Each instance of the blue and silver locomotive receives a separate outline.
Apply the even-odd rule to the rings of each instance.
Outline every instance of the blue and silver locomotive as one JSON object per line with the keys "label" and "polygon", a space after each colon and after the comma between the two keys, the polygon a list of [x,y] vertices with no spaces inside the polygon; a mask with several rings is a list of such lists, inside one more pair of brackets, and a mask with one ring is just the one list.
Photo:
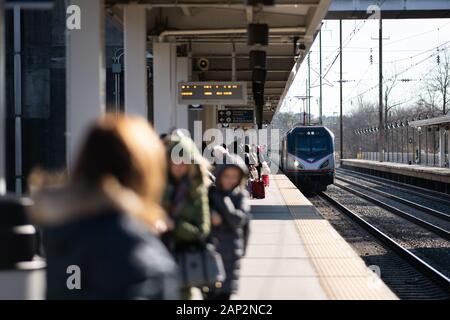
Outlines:
{"label": "blue and silver locomotive", "polygon": [[280,151],[281,153],[280,161],[283,172],[297,183],[301,190],[308,192],[326,191],[327,186],[334,183],[335,166],[334,149],[334,135],[329,129],[323,126],[297,126],[288,131],[282,139]]}

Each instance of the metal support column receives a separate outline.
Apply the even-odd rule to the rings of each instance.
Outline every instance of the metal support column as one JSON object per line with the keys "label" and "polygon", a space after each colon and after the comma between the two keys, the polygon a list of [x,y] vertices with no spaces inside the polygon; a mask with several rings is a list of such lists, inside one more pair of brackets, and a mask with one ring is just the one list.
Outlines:
{"label": "metal support column", "polygon": [[425,157],[426,157],[425,161],[425,165],[428,166],[428,161],[429,163],[428,158],[428,127],[426,126],[424,127],[425,133]]}
{"label": "metal support column", "polygon": [[403,122],[400,124],[402,125],[401,130],[401,146],[402,144],[401,151],[401,158],[402,160],[401,162],[403,165],[404,161],[404,131]]}
{"label": "metal support column", "polygon": [[70,0],[71,4],[80,6],[82,15],[81,24],[81,28],[67,31],[66,61],[67,93],[67,142],[66,146],[67,150],[67,166],[69,170],[72,168],[74,158],[79,147],[80,143],[89,127],[105,110],[105,81],[106,75],[104,61],[104,0]]}
{"label": "metal support column", "polygon": [[236,81],[236,51],[234,41],[232,44],[231,65],[231,79],[232,81]]}
{"label": "metal support column", "polygon": [[5,65],[4,61],[5,57],[4,20],[4,0],[0,0],[0,195],[6,194],[6,151],[5,145],[6,139],[6,128],[5,126],[6,120],[5,89]]}
{"label": "metal support column", "polygon": [[14,107],[15,129],[15,191],[18,196],[22,194],[23,173],[22,170],[22,75],[21,30],[21,10],[20,6],[14,6],[13,11],[13,37],[14,59]]}
{"label": "metal support column", "polygon": [[422,164],[422,148],[421,143],[422,145],[422,139],[423,131],[420,127],[418,131],[418,163],[421,164]]}
{"label": "metal support column", "polygon": [[320,89],[319,98],[319,124],[322,125],[323,123],[323,119],[322,112],[323,114],[322,103],[322,97],[323,91],[322,84],[323,86],[322,71],[323,73],[322,66],[322,28],[320,28],[319,35],[319,91]]}
{"label": "metal support column", "polygon": [[409,144],[410,144],[409,141],[409,129],[408,122],[407,120],[406,133],[406,161],[408,165],[410,161]]}
{"label": "metal support column", "polygon": [[379,134],[378,149],[380,162],[384,162],[384,158],[385,128],[383,118],[383,72],[382,63],[383,65],[382,52],[383,37],[382,26],[382,19],[381,12],[380,10],[379,25],[379,129],[380,127]]}
{"label": "metal support column", "polygon": [[[308,84],[307,90],[308,88],[307,96],[310,97],[311,97],[311,80],[310,73],[311,69],[310,56],[311,53],[309,51],[307,60],[308,66],[308,73],[307,86]],[[312,99],[308,98],[308,105],[307,103],[308,109],[308,125],[312,124],[311,123],[311,100]]]}
{"label": "metal support column", "polygon": [[[176,57],[176,76],[175,83],[184,82],[188,81],[190,76],[189,65],[189,57]],[[179,104],[177,99],[175,99],[175,104],[176,109],[175,116],[176,116],[175,123],[176,128],[182,128],[188,130],[189,128],[188,110],[188,106]]]}
{"label": "metal support column", "polygon": [[412,163],[415,164],[416,162],[416,144],[415,129],[416,131],[415,127],[412,127]]}
{"label": "metal support column", "polygon": [[447,129],[448,127],[447,132],[447,167],[449,167],[450,169],[450,129],[448,126]]}
{"label": "metal support column", "polygon": [[436,150],[437,152],[436,147],[436,128],[434,127],[432,127],[433,133],[433,166],[436,166]]}
{"label": "metal support column", "polygon": [[439,131],[439,167],[444,167],[445,165],[445,143],[446,145],[445,138],[445,128],[442,126],[440,126]]}
{"label": "metal support column", "polygon": [[172,43],[155,42],[153,44],[153,70],[154,78],[153,82],[154,108],[153,112],[154,116],[154,126],[158,133],[167,133],[176,126],[174,113],[176,112],[176,104],[177,88],[173,86],[176,84],[176,46]]}
{"label": "metal support column", "polygon": [[342,161],[343,157],[343,66],[342,45],[342,20],[339,20],[340,32],[339,42],[340,70],[340,82],[339,80],[340,86],[340,158]]}
{"label": "metal support column", "polygon": [[147,93],[147,83],[148,75],[146,55],[147,51],[146,9],[146,7],[135,5],[125,5],[124,10],[124,50],[125,56],[124,61],[125,69],[124,67],[125,77],[124,81],[125,99],[125,113],[139,115],[147,119],[148,114]]}

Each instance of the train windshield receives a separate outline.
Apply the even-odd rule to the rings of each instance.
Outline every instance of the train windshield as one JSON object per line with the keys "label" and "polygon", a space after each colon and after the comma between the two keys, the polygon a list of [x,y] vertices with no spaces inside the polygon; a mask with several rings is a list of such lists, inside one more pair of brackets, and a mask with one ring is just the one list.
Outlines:
{"label": "train windshield", "polygon": [[331,152],[331,138],[328,133],[324,130],[307,130],[296,133],[294,139],[294,143],[290,144],[291,150],[289,152],[298,155],[302,155],[313,156],[325,153]]}

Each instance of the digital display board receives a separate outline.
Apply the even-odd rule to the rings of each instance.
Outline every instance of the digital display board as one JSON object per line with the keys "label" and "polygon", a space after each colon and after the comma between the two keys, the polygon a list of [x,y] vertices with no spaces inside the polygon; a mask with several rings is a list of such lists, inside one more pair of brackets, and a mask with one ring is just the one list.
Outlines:
{"label": "digital display board", "polygon": [[249,109],[243,109],[239,110],[235,109],[229,109],[227,110],[218,110],[217,113],[217,122],[223,124],[239,124],[250,123],[250,124],[254,123],[254,114],[253,110]]}
{"label": "digital display board", "polygon": [[246,82],[180,82],[178,85],[178,99],[180,104],[216,104],[239,105],[247,104],[247,86]]}

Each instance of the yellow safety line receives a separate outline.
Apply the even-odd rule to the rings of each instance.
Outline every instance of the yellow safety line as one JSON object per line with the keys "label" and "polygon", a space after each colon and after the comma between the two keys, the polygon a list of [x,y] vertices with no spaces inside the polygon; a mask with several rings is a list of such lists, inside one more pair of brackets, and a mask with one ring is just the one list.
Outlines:
{"label": "yellow safety line", "polygon": [[[320,216],[312,205],[299,201],[299,199],[304,197],[286,177],[283,179],[273,179],[281,193],[284,202],[292,216],[297,230],[302,241],[319,278],[320,284],[329,298],[334,300],[349,299],[397,299],[396,295],[368,268],[360,257],[355,253],[351,247],[324,218]],[[300,216],[302,210],[310,212],[304,217]],[[282,184],[286,186],[280,188],[279,180],[285,180]],[[298,193],[298,197],[292,197],[293,192]],[[291,193],[291,199],[286,193]]]}

